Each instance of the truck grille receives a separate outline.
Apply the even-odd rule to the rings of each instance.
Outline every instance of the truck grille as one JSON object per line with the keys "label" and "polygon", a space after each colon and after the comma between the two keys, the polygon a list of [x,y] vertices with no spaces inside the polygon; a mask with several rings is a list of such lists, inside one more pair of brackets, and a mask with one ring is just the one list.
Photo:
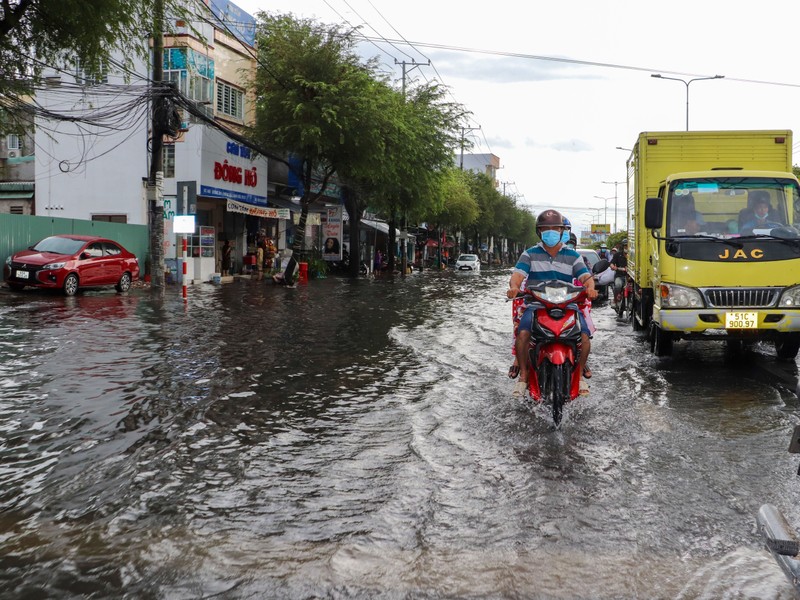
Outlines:
{"label": "truck grille", "polygon": [[774,306],[778,299],[781,289],[779,288],[713,288],[703,290],[708,307],[767,307]]}

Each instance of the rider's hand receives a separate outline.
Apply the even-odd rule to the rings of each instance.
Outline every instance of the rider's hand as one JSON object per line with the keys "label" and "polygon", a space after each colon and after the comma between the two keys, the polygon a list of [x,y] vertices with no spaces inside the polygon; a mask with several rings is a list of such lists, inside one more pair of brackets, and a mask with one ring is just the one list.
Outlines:
{"label": "rider's hand", "polygon": [[519,293],[520,292],[520,288],[516,287],[511,287],[507,292],[507,296],[510,300],[511,299],[515,298]]}
{"label": "rider's hand", "polygon": [[587,297],[590,299],[596,299],[599,295],[597,290],[593,288],[591,289],[587,289]]}

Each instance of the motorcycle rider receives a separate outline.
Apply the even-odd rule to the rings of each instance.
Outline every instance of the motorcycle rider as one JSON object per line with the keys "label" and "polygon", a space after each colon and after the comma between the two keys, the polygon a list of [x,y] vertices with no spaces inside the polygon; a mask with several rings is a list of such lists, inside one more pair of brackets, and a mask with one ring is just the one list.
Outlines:
{"label": "motorcycle rider", "polygon": [[620,244],[620,250],[614,254],[610,262],[610,268],[615,272],[614,285],[614,298],[613,305],[615,309],[618,306],[626,283],[627,271],[627,248],[628,240],[624,238]]}
{"label": "motorcycle rider", "polygon": [[[586,287],[588,299],[597,298],[593,277],[578,252],[568,248],[562,243],[562,235],[565,229],[562,215],[557,210],[548,209],[539,214],[536,221],[536,232],[542,241],[538,244],[522,252],[511,276],[507,296],[512,299],[519,294],[522,283],[527,279],[527,287],[545,281],[557,280],[572,283],[575,278]],[[528,380],[528,348],[531,336],[533,309],[529,305],[520,319],[516,344],[516,355],[519,367],[519,378],[513,392],[513,396],[522,396],[527,392]],[[588,388],[583,380],[587,376],[586,362],[590,349],[589,328],[581,312],[578,313],[581,326],[582,350],[580,358],[580,367],[582,375],[581,384],[582,391]]]}

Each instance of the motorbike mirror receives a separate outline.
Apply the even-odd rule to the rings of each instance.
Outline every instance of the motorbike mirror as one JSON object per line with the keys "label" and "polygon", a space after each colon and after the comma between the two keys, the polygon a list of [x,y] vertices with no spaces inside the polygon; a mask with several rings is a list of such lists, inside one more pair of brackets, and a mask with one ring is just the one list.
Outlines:
{"label": "motorbike mirror", "polygon": [[608,269],[611,263],[606,259],[600,259],[592,268],[592,272],[595,274],[599,274]]}

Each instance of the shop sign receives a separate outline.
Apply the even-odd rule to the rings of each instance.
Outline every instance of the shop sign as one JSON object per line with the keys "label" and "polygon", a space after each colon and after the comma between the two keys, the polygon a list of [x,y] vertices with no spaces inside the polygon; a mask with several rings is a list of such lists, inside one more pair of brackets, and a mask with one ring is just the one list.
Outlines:
{"label": "shop sign", "polygon": [[291,218],[290,210],[283,208],[272,208],[256,206],[239,202],[232,200],[227,200],[227,212],[239,213],[263,218],[280,219],[287,219]]}
{"label": "shop sign", "polygon": [[203,135],[199,189],[199,196],[223,198],[245,204],[265,208],[267,204],[267,181],[268,165],[266,157],[254,155],[251,149],[230,139],[220,132],[207,128],[203,128]]}
{"label": "shop sign", "polygon": [[338,206],[327,209],[326,219],[322,226],[323,236],[324,240],[323,245],[323,259],[327,261],[340,261],[342,257],[342,206]]}

